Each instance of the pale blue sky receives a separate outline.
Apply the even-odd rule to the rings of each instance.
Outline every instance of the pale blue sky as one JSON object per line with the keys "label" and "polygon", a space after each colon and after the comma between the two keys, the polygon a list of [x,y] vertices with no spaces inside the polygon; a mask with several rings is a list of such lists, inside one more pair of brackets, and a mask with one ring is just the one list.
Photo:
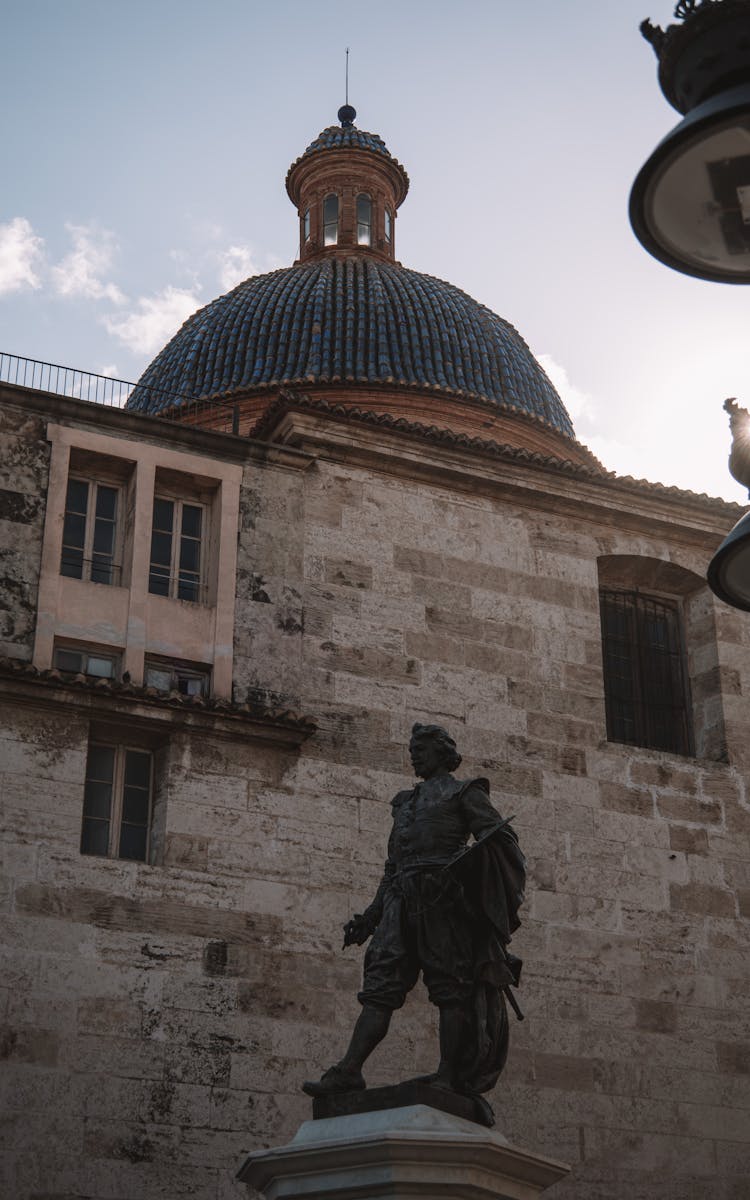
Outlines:
{"label": "pale blue sky", "polygon": [[343,103],[344,46],[351,46],[350,94],[361,127],[381,134],[410,174],[412,186],[397,223],[397,253],[403,264],[452,281],[514,323],[547,367],[569,405],[579,436],[613,469],[742,501],[744,495],[725,470],[730,437],[721,402],[730,394],[749,404],[748,290],[683,278],[647,257],[629,230],[626,205],[631,181],[654,145],[679,120],[658,91],[654,53],[637,31],[642,17],[666,24],[674,10],[672,0],[398,0],[374,4],[182,0],[4,0],[0,124],[4,164],[0,203],[0,350],[134,379],[194,306],[206,303],[247,274],[292,264],[298,224],[284,190],[285,171]]}

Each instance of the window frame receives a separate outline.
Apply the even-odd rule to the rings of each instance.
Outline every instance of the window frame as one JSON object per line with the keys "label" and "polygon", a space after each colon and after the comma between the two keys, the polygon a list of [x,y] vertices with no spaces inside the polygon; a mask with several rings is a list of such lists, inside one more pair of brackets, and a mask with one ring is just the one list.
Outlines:
{"label": "window frame", "polygon": [[[599,599],[607,738],[610,742],[689,757],[695,757],[695,736],[684,622],[681,603],[677,597],[634,588],[610,586],[599,587]],[[648,637],[647,621],[666,621],[667,634],[661,647]],[[608,629],[607,616],[617,610],[627,625],[624,635],[615,634]],[[617,675],[610,666],[615,658],[626,664],[626,671]],[[627,684],[629,696],[618,695],[618,681]],[[627,723],[633,727],[629,736],[622,727]],[[662,699],[669,692],[669,701]]]}
{"label": "window frame", "polygon": [[[362,192],[357,194],[355,204],[356,244],[359,246],[372,247],[373,243],[373,215],[374,209],[372,197],[368,193]],[[367,208],[367,219],[363,220],[360,215],[360,202],[366,202]],[[366,230],[366,238],[362,237],[360,231]]]}
{"label": "window frame", "polygon": [[[205,606],[208,602],[207,589],[207,568],[211,506],[203,501],[187,496],[177,496],[157,487],[153,497],[147,590],[149,594]],[[198,543],[199,551],[197,572],[180,566],[183,539]],[[154,534],[171,537],[170,556],[167,575],[162,572],[167,563],[154,559]],[[156,505],[159,501],[173,505],[171,530],[155,528]],[[201,515],[199,538],[185,533],[183,526],[184,511],[186,507],[199,511]],[[190,583],[195,589],[196,595],[179,595],[182,583]],[[159,591],[152,586],[153,581],[158,579],[167,580],[167,591]],[[181,580],[181,574],[196,576],[195,580]]]}
{"label": "window frame", "polygon": [[[180,660],[161,658],[156,656],[146,655],[144,662],[144,687],[154,687],[161,691],[168,691],[177,690],[183,695],[189,696],[196,695],[206,698],[211,695],[211,667],[198,664],[190,663]],[[155,684],[149,682],[148,677],[149,670],[169,672],[171,676],[170,687],[166,689],[161,689]],[[199,679],[203,685],[199,693],[183,692],[179,685],[180,680]]]}
{"label": "window frame", "polygon": [[[74,645],[56,641],[53,647],[52,665],[54,669],[67,674],[83,674],[93,678],[115,680],[119,679],[122,657],[121,651],[108,648],[101,651],[95,647]],[[87,670],[88,660],[95,658],[109,660],[112,664],[112,673],[107,675]],[[81,656],[84,661],[81,667],[77,670],[59,664],[58,657],[63,654],[76,654]]]}
{"label": "window frame", "polygon": [[[329,193],[323,198],[322,207],[323,246],[334,246],[338,244],[339,238],[339,233],[340,211],[341,207],[339,197],[337,193]],[[331,219],[327,218],[326,211],[329,201],[335,201],[335,217]],[[330,230],[333,230],[333,236],[328,235]]]}
{"label": "window frame", "polygon": [[[88,475],[78,470],[70,470],[67,480],[60,551],[59,573],[62,577],[109,586],[121,586],[123,565],[122,560],[123,534],[123,502],[124,490],[121,483],[98,475]],[[106,521],[113,526],[111,554],[95,550],[95,544],[98,521]],[[66,527],[69,516],[84,518],[84,536],[82,545],[78,546],[66,541]],[[105,488],[115,494],[115,513],[112,520],[97,513],[99,488]],[[70,508],[70,496],[71,484],[85,484],[87,489],[86,512]],[[96,569],[95,554],[110,560],[104,568],[109,573],[109,578],[94,578]],[[72,552],[80,555],[81,575],[63,569],[66,565],[76,567],[75,559],[69,557]],[[66,550],[69,554],[66,564]]]}
{"label": "window frame", "polygon": [[384,208],[383,229],[384,227],[384,239],[387,245],[391,246],[393,239],[393,216],[390,208],[386,205]]}
{"label": "window frame", "polygon": [[309,206],[305,210],[302,216],[301,225],[301,242],[302,246],[306,245],[311,236],[311,214]]}
{"label": "window frame", "polygon": [[[128,742],[121,742],[93,736],[89,740],[84,781],[84,791],[79,848],[81,854],[90,857],[142,863],[148,863],[150,858],[154,807],[154,754],[150,748]],[[127,762],[127,754],[136,754],[148,757],[148,797],[145,844],[143,858],[120,854],[123,828],[126,824],[142,827],[141,823],[125,822],[124,815]],[[105,820],[87,813],[88,785],[106,783],[110,788],[109,814],[106,819],[109,826],[106,853],[83,847],[88,822]],[[111,750],[114,754],[111,780],[103,780],[90,777],[92,748]]]}

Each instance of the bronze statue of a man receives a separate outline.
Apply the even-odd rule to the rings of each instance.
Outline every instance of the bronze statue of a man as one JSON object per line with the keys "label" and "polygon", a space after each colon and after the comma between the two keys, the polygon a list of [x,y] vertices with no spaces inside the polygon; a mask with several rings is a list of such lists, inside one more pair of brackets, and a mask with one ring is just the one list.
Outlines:
{"label": "bronze statue of a man", "polygon": [[[517,910],[523,899],[526,866],[514,832],[489,801],[489,781],[479,778],[460,782],[452,773],[462,762],[454,741],[440,726],[415,724],[409,750],[415,773],[422,780],[413,789],[399,792],[392,803],[393,822],[384,874],[372,904],[345,925],[344,946],[372,939],[365,956],[363,985],[358,997],[363,1007],[344,1057],[317,1081],[303,1084],[304,1091],[315,1098],[365,1088],[362,1065],[388,1031],[393,1011],[401,1007],[421,972],[432,1002],[440,1011],[440,1061],[437,1071],[422,1082],[475,1096],[494,1087],[507,1056],[508,1028],[505,994],[520,1014],[508,988],[518,984],[521,962],[506,951],[512,934],[519,924]],[[472,834],[476,844],[466,845]]]}

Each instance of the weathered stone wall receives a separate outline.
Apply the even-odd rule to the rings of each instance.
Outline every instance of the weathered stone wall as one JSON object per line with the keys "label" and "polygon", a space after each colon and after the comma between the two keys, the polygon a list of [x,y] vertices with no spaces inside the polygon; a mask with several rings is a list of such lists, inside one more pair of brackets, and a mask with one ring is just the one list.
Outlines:
{"label": "weathered stone wall", "polygon": [[45,424],[36,413],[0,402],[0,461],[2,465],[2,478],[0,482],[0,655],[26,660],[32,657],[49,461],[49,450],[44,433]]}
{"label": "weathered stone wall", "polygon": [[[526,959],[521,1000],[528,1019],[512,1026],[510,1063],[494,1098],[500,1126],[513,1140],[574,1163],[574,1175],[553,1194],[578,1200],[741,1200],[750,1174],[750,1023],[747,1016],[750,810],[744,784],[746,709],[750,686],[750,627],[743,616],[715,606],[715,696],[700,662],[701,703],[721,703],[729,761],[693,760],[606,743],[596,564],[603,554],[667,558],[700,576],[701,551],[677,524],[674,539],[644,522],[557,500],[568,484],[549,477],[549,499],[456,488],[322,459],[307,470],[247,466],[239,545],[235,696],[290,701],[319,720],[319,731],[298,753],[259,742],[175,731],[158,753],[156,866],[84,857],[78,851],[88,720],[63,708],[8,706],[0,766],[5,845],[3,919],[9,949],[1,987],[4,1107],[10,1112],[5,1190],[17,1200],[151,1200],[181,1196],[217,1200],[244,1195],[232,1177],[247,1150],[287,1139],[310,1109],[298,1086],[337,1057],[356,1013],[361,951],[341,952],[341,923],[371,898],[382,868],[392,797],[408,777],[406,743],[413,720],[440,720],[454,732],[465,760],[460,773],[489,775],[496,805],[515,822],[530,863],[529,901],[513,948]],[[435,1019],[419,990],[410,999],[366,1072],[373,1084],[433,1067],[436,1056]]]}

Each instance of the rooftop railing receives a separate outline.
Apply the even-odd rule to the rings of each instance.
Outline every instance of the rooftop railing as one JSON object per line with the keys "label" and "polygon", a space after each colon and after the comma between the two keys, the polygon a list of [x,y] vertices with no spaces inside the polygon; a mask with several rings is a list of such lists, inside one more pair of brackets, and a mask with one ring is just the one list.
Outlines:
{"label": "rooftop railing", "polygon": [[218,431],[238,433],[238,412],[236,403],[220,400],[198,400],[184,395],[60,365],[0,352],[0,383],[47,392],[113,408],[124,408],[130,397],[137,392],[138,406],[136,411],[143,415],[205,426]]}

